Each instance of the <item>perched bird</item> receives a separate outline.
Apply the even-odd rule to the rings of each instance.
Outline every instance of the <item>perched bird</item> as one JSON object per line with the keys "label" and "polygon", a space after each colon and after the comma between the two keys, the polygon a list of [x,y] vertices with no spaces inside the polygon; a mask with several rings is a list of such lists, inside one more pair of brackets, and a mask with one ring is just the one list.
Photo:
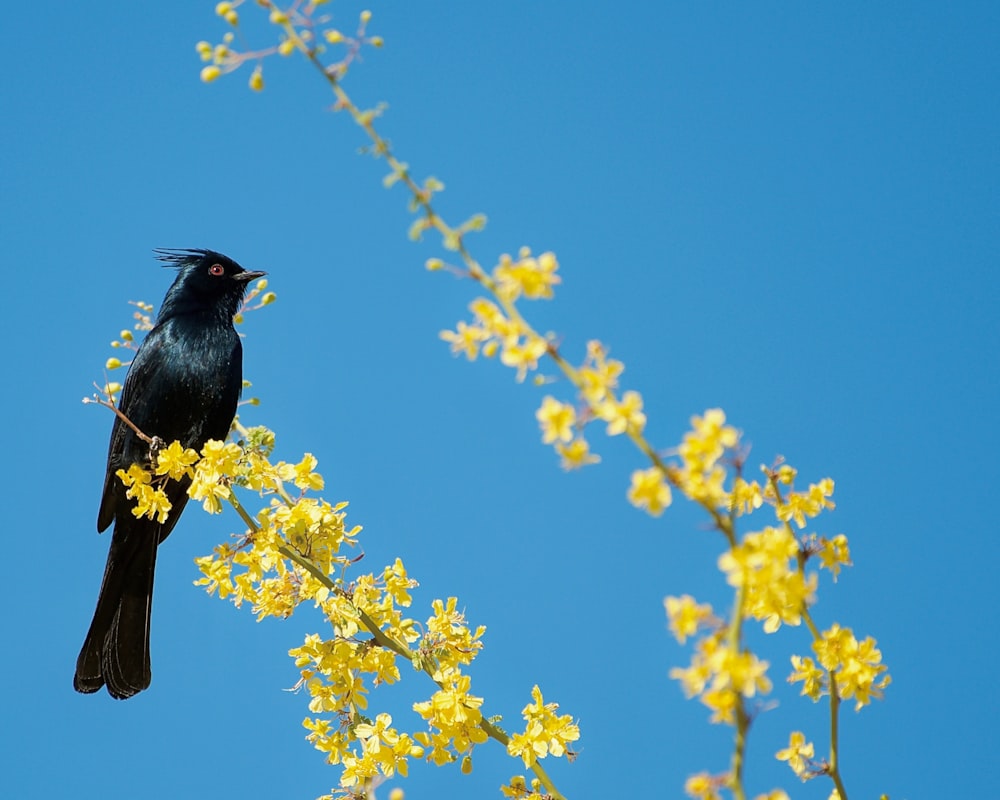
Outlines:
{"label": "perched bird", "polygon": [[[200,451],[208,439],[225,440],[233,421],[242,385],[242,345],[232,323],[247,290],[248,282],[266,273],[247,270],[218,252],[199,250],[157,250],[158,257],[179,270],[167,293],[155,323],[138,350],[127,374],[118,408],[143,434]],[[165,523],[132,515],[135,500],[125,497],[125,487],[115,472],[135,464],[148,465],[150,447],[116,416],[110,441],[103,492],[97,522],[98,531],[103,531],[114,521],[114,531],[94,617],[76,665],[74,689],[89,694],[106,685],[110,695],[123,700],[147,688],[151,680],[149,645],[152,594],[157,547],[174,528],[186,503],[189,480],[168,481],[164,491],[173,506]]]}

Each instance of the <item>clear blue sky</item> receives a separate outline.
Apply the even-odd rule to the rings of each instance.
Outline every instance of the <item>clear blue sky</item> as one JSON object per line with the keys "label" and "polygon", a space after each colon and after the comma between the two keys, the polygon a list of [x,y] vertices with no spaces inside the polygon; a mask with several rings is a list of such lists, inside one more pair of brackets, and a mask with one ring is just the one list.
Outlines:
{"label": "clear blue sky", "polygon": [[[9,6],[0,63],[0,229],[5,277],[7,538],[1,767],[5,796],[99,798],[252,797],[313,798],[338,777],[304,741],[305,698],[282,691],[297,679],[287,652],[321,624],[311,615],[261,623],[193,587],[194,560],[239,527],[235,514],[211,518],[192,507],[159,554],[153,626],[153,687],[127,703],[72,692],[71,670],[92,613],[109,539],[94,530],[111,417],[82,403],[129,315],[129,298],[159,302],[172,276],[153,261],[152,247],[212,247],[269,274],[280,302],[247,322],[245,369],[264,405],[244,418],[276,429],[282,458],[316,453],[330,500],[348,499],[373,570],[400,555],[422,584],[417,603],[457,593],[471,621],[489,628],[473,685],[513,727],[534,683],[581,723],[580,759],[552,770],[568,797],[679,797],[688,773],[725,768],[729,737],[666,674],[689,657],[667,634],[661,598],[686,591],[724,606],[728,597],[714,564],[722,542],[684,502],[653,521],[624,502],[629,473],[643,462],[624,442],[594,435],[602,465],[566,475],[540,441],[533,413],[543,394],[496,363],[454,361],[436,335],[465,315],[473,286],[423,269],[437,242],[409,243],[404,192],[381,187],[385,166],[357,153],[364,140],[346,118],[329,113],[326,88],[302,64],[269,64],[263,95],[246,90],[247,72],[203,86],[193,44],[224,33],[211,2],[112,3]],[[807,480],[835,478],[838,507],[821,530],[849,534],[856,566],[821,592],[816,617],[876,636],[895,680],[884,702],[844,718],[844,774],[854,798],[991,797],[998,711],[996,621],[998,411],[999,7],[992,2],[788,3],[467,3],[372,3],[372,30],[387,41],[350,75],[348,87],[361,104],[389,103],[381,128],[418,175],[434,174],[448,185],[439,207],[453,221],[483,211],[491,222],[471,245],[484,264],[523,245],[558,253],[564,281],[554,302],[530,309],[541,328],[558,332],[573,358],[596,336],[626,363],[625,385],[645,395],[651,439],[664,448],[677,443],[691,414],[720,405],[754,445],[752,463],[785,455]],[[772,665],[780,705],[754,726],[748,780],[753,793],[782,785],[796,798],[826,798],[828,785],[802,785],[771,757],[794,726],[822,740],[823,712],[784,687],[785,660]],[[407,798],[498,797],[497,785],[522,768],[494,747],[481,748],[473,775],[415,764]],[[383,701],[399,722],[427,685],[417,674]],[[339,0],[330,7],[348,29],[363,5]]]}

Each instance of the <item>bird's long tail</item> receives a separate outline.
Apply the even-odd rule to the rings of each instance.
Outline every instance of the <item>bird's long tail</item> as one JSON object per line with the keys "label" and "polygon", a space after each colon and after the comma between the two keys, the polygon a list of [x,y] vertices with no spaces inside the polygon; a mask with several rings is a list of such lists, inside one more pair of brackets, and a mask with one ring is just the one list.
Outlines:
{"label": "bird's long tail", "polygon": [[73,688],[80,692],[91,693],[106,685],[111,696],[123,700],[149,687],[151,679],[149,643],[151,610],[156,554],[159,537],[157,531],[135,519],[116,523],[95,614],[77,662]]}

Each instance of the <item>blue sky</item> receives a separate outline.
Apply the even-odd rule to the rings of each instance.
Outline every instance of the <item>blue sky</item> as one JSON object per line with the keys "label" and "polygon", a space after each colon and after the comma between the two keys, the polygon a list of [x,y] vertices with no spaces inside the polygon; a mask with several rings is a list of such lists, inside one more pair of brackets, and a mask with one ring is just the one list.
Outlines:
{"label": "blue sky", "polygon": [[[438,242],[409,243],[404,192],[381,187],[386,166],[356,152],[365,142],[302,63],[268,63],[264,94],[246,90],[247,72],[203,86],[193,44],[223,35],[211,2],[14,5],[6,11],[0,134],[0,231],[6,278],[8,534],[2,768],[9,797],[315,797],[338,777],[303,740],[306,699],[285,691],[297,678],[287,651],[321,623],[308,613],[263,624],[193,587],[194,561],[239,527],[235,514],[211,518],[192,507],[159,553],[153,625],[153,687],[127,703],[72,692],[71,671],[91,615],[109,540],[94,529],[111,418],[82,404],[129,315],[128,299],[159,302],[172,276],[153,261],[153,247],[212,247],[269,274],[280,302],[247,321],[245,370],[263,404],[243,418],[275,428],[281,458],[316,453],[330,500],[350,500],[350,521],[364,525],[365,568],[376,570],[399,555],[421,584],[414,615],[422,618],[432,598],[457,594],[472,623],[487,625],[486,649],[473,668],[474,687],[513,728],[534,684],[581,723],[580,759],[551,769],[566,796],[678,796],[688,773],[725,768],[729,738],[666,674],[689,657],[667,634],[662,597],[687,592],[725,608],[728,597],[714,563],[723,543],[684,502],[653,521],[624,501],[629,473],[643,462],[623,441],[592,437],[603,463],[582,473],[563,474],[533,419],[543,393],[496,363],[453,360],[437,333],[465,316],[473,285],[422,269]],[[815,616],[876,636],[894,679],[884,702],[843,717],[843,773],[853,797],[989,796],[997,717],[995,601],[998,371],[998,21],[995,3],[673,3],[410,3],[372,4],[372,27],[387,43],[354,69],[346,87],[362,105],[389,104],[380,127],[418,176],[437,175],[447,186],[438,207],[452,221],[483,211],[490,225],[470,243],[484,265],[524,245],[558,253],[563,280],[554,301],[527,309],[540,328],[557,332],[573,359],[596,337],[627,365],[623,384],[644,393],[651,439],[665,449],[680,440],[691,415],[718,405],[753,445],[752,464],[783,454],[807,481],[833,476],[838,506],[820,531],[848,534],[856,566],[821,592]],[[747,784],[753,793],[783,785],[795,798],[826,798],[828,785],[802,784],[771,757],[795,727],[822,742],[824,712],[783,685],[788,647],[806,648],[805,632],[790,632],[771,665],[779,706],[754,724]],[[494,746],[478,750],[473,775],[414,764],[406,797],[499,797],[497,786],[522,769]],[[430,689],[416,674],[383,699],[398,722],[418,726],[408,705]],[[330,9],[347,29],[364,6],[337,0]]]}

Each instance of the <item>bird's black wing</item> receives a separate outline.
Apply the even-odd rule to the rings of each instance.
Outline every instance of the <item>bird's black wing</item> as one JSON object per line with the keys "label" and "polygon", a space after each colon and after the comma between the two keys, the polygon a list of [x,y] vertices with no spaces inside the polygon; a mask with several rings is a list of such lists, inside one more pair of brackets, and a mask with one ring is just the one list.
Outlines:
{"label": "bird's black wing", "polygon": [[[129,369],[122,391],[118,408],[134,424],[148,436],[157,434],[143,430],[143,425],[148,422],[149,388],[159,382],[157,376],[168,362],[164,357],[165,339],[162,328],[158,326],[151,331],[141,345]],[[105,478],[97,524],[98,532],[104,531],[114,520],[118,504],[124,500],[124,487],[116,475],[118,469],[127,469],[135,461],[144,462],[148,447],[116,414],[109,445]]]}

